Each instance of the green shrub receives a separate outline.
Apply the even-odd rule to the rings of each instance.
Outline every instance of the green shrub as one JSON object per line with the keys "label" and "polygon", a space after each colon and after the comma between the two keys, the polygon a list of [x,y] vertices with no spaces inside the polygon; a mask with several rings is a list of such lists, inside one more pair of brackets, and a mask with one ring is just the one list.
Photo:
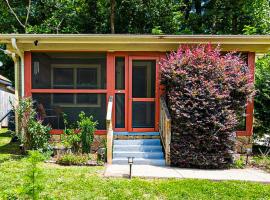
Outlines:
{"label": "green shrub", "polygon": [[50,133],[49,133],[51,129],[49,126],[46,126],[42,125],[42,121],[31,120],[28,124],[28,125],[27,129],[30,135],[30,148],[34,150],[40,150],[44,152],[50,150],[49,140],[50,138]]}
{"label": "green shrub", "polygon": [[67,165],[86,165],[87,161],[94,159],[89,155],[87,154],[75,154],[69,153],[71,154],[65,154],[58,159],[57,162],[58,164]]}
{"label": "green shrub", "polygon": [[34,109],[33,106],[33,102],[31,98],[22,98],[16,107],[14,107],[15,111],[18,115],[19,132],[17,136],[21,141],[23,143],[26,150],[40,150],[43,152],[49,150],[49,141],[50,135],[49,133],[51,129],[49,126],[44,126],[41,121],[36,119],[37,114]]}
{"label": "green shrub", "polygon": [[80,131],[82,146],[82,152],[85,153],[90,153],[90,148],[92,143],[94,139],[94,133],[96,129],[97,123],[98,125],[97,121],[93,121],[93,116],[91,116],[87,117],[84,112],[81,112],[79,115],[78,127]]}
{"label": "green shrub", "polygon": [[91,145],[94,139],[94,133],[96,129],[96,127],[98,123],[97,121],[93,121],[93,116],[91,116],[87,117],[83,111],[79,115],[79,119],[77,122],[76,126],[69,125],[65,114],[63,115],[64,117],[64,122],[65,126],[64,133],[62,137],[62,142],[64,146],[72,148],[73,152],[77,153],[82,151],[82,153],[89,153],[91,149]]}
{"label": "green shrub", "polygon": [[17,113],[18,119],[18,127],[19,131],[20,132],[16,133],[21,142],[23,143],[26,149],[30,149],[31,140],[31,136],[28,130],[29,123],[34,120],[36,114],[34,109],[33,108],[33,103],[31,98],[23,98],[21,99],[20,99],[17,105],[13,105],[16,115]]}
{"label": "green shrub", "polygon": [[61,137],[62,144],[66,147],[67,147],[71,148],[73,152],[79,152],[81,145],[81,136],[79,132],[77,131],[76,130],[76,126],[70,125],[67,120],[67,116],[64,112],[63,115],[65,128],[62,136]]}

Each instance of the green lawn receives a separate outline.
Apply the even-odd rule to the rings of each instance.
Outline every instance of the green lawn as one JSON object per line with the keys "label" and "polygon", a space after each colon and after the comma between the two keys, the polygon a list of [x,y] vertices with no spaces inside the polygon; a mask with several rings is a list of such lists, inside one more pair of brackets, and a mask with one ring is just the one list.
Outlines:
{"label": "green lawn", "polygon": [[[155,180],[148,180],[135,178],[131,180],[125,179],[104,178],[102,175],[104,167],[64,167],[56,165],[42,163],[41,166],[44,176],[44,189],[42,193],[43,199],[131,199],[270,199],[270,185],[255,183],[251,183],[232,181],[217,182],[202,180],[179,180],[173,179],[167,180],[163,179]],[[0,199],[5,199],[6,194],[19,193],[24,183],[23,178],[26,168],[26,160],[18,154],[18,144],[9,144],[10,138],[7,133],[0,133]]]}

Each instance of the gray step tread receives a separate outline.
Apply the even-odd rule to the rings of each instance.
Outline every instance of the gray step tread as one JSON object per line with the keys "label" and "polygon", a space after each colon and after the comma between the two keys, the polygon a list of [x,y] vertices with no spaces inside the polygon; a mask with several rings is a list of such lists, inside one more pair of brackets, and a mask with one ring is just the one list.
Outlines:
{"label": "gray step tread", "polygon": [[114,140],[114,145],[161,145],[160,140],[161,139],[135,139],[131,140]]}
{"label": "gray step tread", "polygon": [[[165,159],[155,159],[139,158],[134,158],[134,164],[137,165],[150,165],[165,166]],[[127,159],[128,158],[114,158],[112,162],[114,163],[112,164],[128,164]]]}
{"label": "gray step tread", "polygon": [[164,157],[163,152],[144,152],[140,151],[136,152],[132,151],[131,152],[121,151],[114,151],[113,154],[113,158],[126,158],[127,160],[127,157],[143,158],[156,159],[163,159]]}
{"label": "gray step tread", "polygon": [[113,151],[133,151],[131,152],[135,151],[150,152],[159,152],[161,151],[162,153],[162,146],[160,145],[114,145],[113,149],[115,150]]}
{"label": "gray step tread", "polygon": [[158,132],[115,132],[112,134],[116,135],[125,136],[158,136],[161,134]]}

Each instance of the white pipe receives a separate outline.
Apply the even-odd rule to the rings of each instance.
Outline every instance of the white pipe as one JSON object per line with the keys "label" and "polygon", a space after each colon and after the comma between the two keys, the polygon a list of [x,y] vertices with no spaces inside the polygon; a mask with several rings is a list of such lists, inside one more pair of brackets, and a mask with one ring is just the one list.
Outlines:
{"label": "white pipe", "polygon": [[16,38],[11,38],[11,43],[13,48],[19,56],[21,59],[21,97],[25,96],[24,95],[24,57],[20,50],[19,49],[17,45],[17,43]]}

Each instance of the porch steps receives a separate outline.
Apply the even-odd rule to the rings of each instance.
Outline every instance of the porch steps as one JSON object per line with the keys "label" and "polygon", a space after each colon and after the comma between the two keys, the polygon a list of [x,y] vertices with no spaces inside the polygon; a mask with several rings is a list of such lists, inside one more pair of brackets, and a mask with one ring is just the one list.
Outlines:
{"label": "porch steps", "polygon": [[[138,139],[134,138],[130,139],[131,138],[123,139],[118,139],[114,138],[113,151],[113,164],[128,164],[127,159],[128,161],[128,157],[134,157],[134,164],[143,165],[151,165],[164,166],[165,164],[164,154],[162,148],[160,139]],[[119,134],[121,135],[128,136],[158,136],[159,138],[159,133],[155,132],[151,133],[128,133],[124,134],[123,132]],[[115,136],[119,133],[114,133]]]}

